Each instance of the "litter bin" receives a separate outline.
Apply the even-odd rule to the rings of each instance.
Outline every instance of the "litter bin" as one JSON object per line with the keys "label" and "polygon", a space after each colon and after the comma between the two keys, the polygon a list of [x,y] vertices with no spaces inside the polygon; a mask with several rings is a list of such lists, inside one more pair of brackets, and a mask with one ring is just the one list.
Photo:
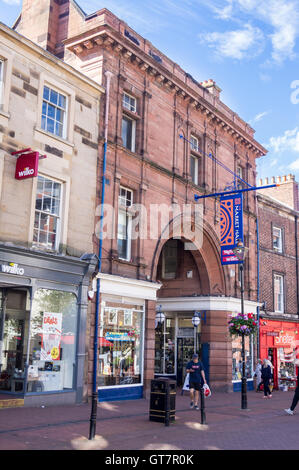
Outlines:
{"label": "litter bin", "polygon": [[149,420],[159,422],[165,423],[165,427],[169,425],[170,421],[175,421],[176,381],[166,378],[160,378],[158,379],[151,380],[150,408],[149,415]]}

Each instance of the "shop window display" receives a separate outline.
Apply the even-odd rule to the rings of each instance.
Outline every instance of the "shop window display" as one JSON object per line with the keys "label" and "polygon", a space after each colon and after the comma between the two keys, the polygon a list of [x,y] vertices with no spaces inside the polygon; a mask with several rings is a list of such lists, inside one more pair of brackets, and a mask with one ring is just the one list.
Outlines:
{"label": "shop window display", "polygon": [[32,309],[30,338],[29,355],[28,384],[28,392],[57,391],[64,390],[73,388],[73,380],[76,346],[77,316],[77,300],[75,295],[71,293],[44,289],[39,289],[35,294]]}
{"label": "shop window display", "polygon": [[296,361],[296,349],[294,348],[284,349],[286,348],[278,348],[277,354],[278,364],[278,385],[280,389],[284,390],[291,389],[296,387],[296,383],[297,377],[295,361]]}
{"label": "shop window display", "polygon": [[104,302],[101,309],[101,314],[99,340],[99,351],[98,386],[110,386],[138,384],[142,384],[142,361],[143,339],[143,317],[144,311],[143,306],[129,305],[125,305],[112,302]]}
{"label": "shop window display", "polygon": [[[242,340],[241,336],[237,336],[233,338],[232,347],[232,380],[237,381],[241,380],[242,376]],[[248,380],[253,377],[253,371],[252,342],[252,338],[249,336],[245,336],[245,374]]]}

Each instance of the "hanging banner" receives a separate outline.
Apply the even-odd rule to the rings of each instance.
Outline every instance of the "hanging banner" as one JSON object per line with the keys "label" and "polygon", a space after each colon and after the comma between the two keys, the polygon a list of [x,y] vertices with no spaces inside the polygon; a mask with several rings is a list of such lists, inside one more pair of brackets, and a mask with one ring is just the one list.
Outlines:
{"label": "hanging banner", "polygon": [[220,199],[220,225],[221,245],[221,265],[238,264],[242,263],[232,251],[237,245],[238,241],[243,241],[243,201],[241,192],[233,195],[223,196]]}
{"label": "hanging banner", "polygon": [[62,313],[52,313],[45,312],[43,316],[42,331],[41,357],[41,360],[48,361],[59,360],[60,358],[61,332],[62,334]]}

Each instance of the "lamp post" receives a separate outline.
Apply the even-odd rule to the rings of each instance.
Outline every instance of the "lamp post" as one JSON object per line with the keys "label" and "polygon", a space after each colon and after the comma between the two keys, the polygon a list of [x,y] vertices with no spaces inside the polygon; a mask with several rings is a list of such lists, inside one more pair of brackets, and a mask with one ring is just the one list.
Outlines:
{"label": "lamp post", "polygon": [[[241,261],[240,265],[241,285],[241,310],[242,316],[244,313],[244,261],[248,248],[246,248],[240,239],[237,244],[237,247],[232,250],[237,257]],[[247,380],[245,372],[245,335],[242,331],[242,373],[241,404],[241,409],[247,409]]]}
{"label": "lamp post", "polygon": [[164,337],[163,326],[165,319],[165,315],[162,311],[162,306],[160,305],[156,313],[155,322],[155,328],[157,331],[159,335],[160,339],[160,346],[162,362],[162,373],[166,372],[165,371],[165,367],[164,360],[165,362],[164,352]]}
{"label": "lamp post", "polygon": [[162,306],[160,305],[156,313],[155,322],[155,328],[158,328],[160,324],[161,327],[162,326],[165,320],[165,315],[162,311]]}
{"label": "lamp post", "polygon": [[192,323],[194,327],[195,336],[194,353],[197,353],[197,328],[200,323],[200,317],[199,312],[195,311],[193,316],[192,319]]}

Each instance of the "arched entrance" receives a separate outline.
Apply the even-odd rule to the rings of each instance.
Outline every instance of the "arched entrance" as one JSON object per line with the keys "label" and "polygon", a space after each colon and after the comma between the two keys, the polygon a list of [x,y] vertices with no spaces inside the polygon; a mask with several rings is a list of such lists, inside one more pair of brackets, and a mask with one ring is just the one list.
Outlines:
{"label": "arched entrance", "polygon": [[[155,267],[156,279],[163,285],[158,292],[157,305],[160,305],[165,317],[163,324],[156,324],[155,339],[155,375],[168,376],[177,380],[178,385],[182,385],[185,377],[185,371],[186,365],[196,350],[204,363],[207,376],[209,376],[211,313],[207,300],[214,296],[225,296],[227,290],[224,271],[220,263],[219,249],[216,244],[217,238],[213,233],[204,229],[201,246],[197,247],[186,238],[161,240],[156,250]],[[200,325],[195,328],[191,322],[195,311],[199,312],[201,319]],[[226,321],[226,315],[223,319],[223,336],[227,336]],[[207,308],[203,308],[204,302]]]}

